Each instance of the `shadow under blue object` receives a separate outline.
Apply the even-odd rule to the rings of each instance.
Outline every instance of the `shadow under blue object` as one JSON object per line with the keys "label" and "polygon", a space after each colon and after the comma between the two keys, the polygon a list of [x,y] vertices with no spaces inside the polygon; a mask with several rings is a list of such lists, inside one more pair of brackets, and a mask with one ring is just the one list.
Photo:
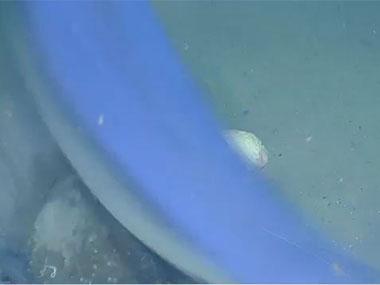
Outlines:
{"label": "shadow under blue object", "polygon": [[[148,203],[165,223],[181,238],[187,241],[235,282],[248,283],[369,283],[380,281],[378,273],[341,254],[316,231],[309,229],[259,173],[248,171],[228,148],[221,135],[219,124],[209,111],[202,95],[173,51],[153,9],[149,2],[45,2],[37,1],[25,3],[23,8],[27,19],[27,30],[33,43],[43,57],[41,64],[62,92],[55,94],[57,100],[68,108],[76,119],[76,126],[86,131],[100,148],[106,151],[119,168],[120,173],[133,177],[140,187],[137,194],[144,203]],[[214,282],[192,268],[179,267],[184,270],[206,281]],[[165,258],[176,265],[178,260],[171,260],[169,253]],[[116,216],[112,208],[105,206]]]}

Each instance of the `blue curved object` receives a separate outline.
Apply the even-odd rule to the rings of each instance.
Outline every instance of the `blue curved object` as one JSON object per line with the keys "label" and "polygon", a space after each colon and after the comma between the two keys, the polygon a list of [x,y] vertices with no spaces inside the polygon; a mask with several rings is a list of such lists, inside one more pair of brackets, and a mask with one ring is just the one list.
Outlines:
{"label": "blue curved object", "polygon": [[133,1],[102,2],[46,2],[36,1],[27,3],[24,8],[27,18],[27,29],[33,42],[43,56],[42,65],[59,88],[58,100],[67,107],[76,119],[75,127],[83,129],[92,139],[113,161],[122,175],[132,177],[139,185],[139,192],[135,193],[143,202],[149,204],[162,221],[170,225],[179,238],[183,238],[237,282],[347,283],[360,282],[380,282],[377,272],[357,263],[342,255],[297,216],[276,191],[257,173],[249,172],[231,152],[221,136],[218,122],[209,111],[202,95],[175,55],[150,3]]}

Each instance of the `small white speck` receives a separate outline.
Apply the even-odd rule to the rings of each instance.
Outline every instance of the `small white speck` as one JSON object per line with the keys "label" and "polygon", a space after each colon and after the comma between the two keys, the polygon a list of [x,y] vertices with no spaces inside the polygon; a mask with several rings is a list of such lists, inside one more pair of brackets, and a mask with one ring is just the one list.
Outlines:
{"label": "small white speck", "polygon": [[189,50],[190,47],[188,43],[186,42],[184,42],[183,47],[183,48],[185,51]]}
{"label": "small white speck", "polygon": [[97,268],[98,268],[96,264],[93,264],[92,268],[95,270],[97,270]]}
{"label": "small white speck", "polygon": [[104,116],[105,115],[101,114],[98,119],[98,125],[101,126],[103,125],[104,121]]}
{"label": "small white speck", "polygon": [[341,178],[337,181],[340,183],[341,183],[345,180],[342,178]]}
{"label": "small white speck", "polygon": [[89,244],[90,243],[93,243],[94,242],[96,238],[96,234],[91,235],[88,239]]}
{"label": "small white speck", "polygon": [[95,254],[98,253],[98,250],[95,248],[93,251]]}
{"label": "small white speck", "polygon": [[85,280],[82,276],[80,279],[80,282],[84,282]]}
{"label": "small white speck", "polygon": [[353,247],[352,243],[351,245],[350,243],[348,247],[351,249]]}
{"label": "small white speck", "polygon": [[359,240],[359,237],[357,236],[356,235],[355,240]]}
{"label": "small white speck", "polygon": [[373,31],[372,29],[372,34],[375,35],[376,35],[377,31],[374,29]]}
{"label": "small white speck", "polygon": [[110,267],[112,266],[112,262],[111,261],[107,261],[107,266]]}
{"label": "small white speck", "polygon": [[306,142],[310,142],[312,140],[312,136],[308,136],[305,140]]}
{"label": "small white speck", "polygon": [[107,282],[110,283],[111,283],[113,279],[111,278],[113,277],[107,277]]}

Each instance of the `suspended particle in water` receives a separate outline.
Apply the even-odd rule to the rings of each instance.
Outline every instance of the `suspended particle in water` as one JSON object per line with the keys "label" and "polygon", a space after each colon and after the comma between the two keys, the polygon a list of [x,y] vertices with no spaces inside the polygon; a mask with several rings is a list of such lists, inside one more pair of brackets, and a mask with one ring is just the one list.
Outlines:
{"label": "suspended particle in water", "polygon": [[103,125],[104,121],[104,116],[105,115],[101,114],[98,119],[98,125],[101,126]]}
{"label": "suspended particle in water", "polygon": [[184,42],[183,47],[183,48],[185,51],[189,50],[190,47],[188,43],[186,42]]}

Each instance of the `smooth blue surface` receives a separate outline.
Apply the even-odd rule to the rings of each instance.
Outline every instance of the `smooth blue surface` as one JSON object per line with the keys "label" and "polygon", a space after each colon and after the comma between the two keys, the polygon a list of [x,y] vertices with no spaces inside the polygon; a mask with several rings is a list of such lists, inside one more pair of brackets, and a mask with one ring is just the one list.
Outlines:
{"label": "smooth blue surface", "polygon": [[[270,187],[258,173],[249,173],[230,151],[220,135],[219,125],[207,108],[198,89],[178,60],[168,41],[150,4],[145,2],[30,2],[26,7],[31,35],[44,57],[43,65],[62,92],[58,94],[75,115],[78,125],[90,132],[96,142],[115,159],[122,172],[131,176],[139,182],[141,199],[151,204],[158,213],[195,246],[203,251],[223,269],[241,282],[370,282],[379,281],[377,274],[332,252],[332,247],[321,239],[313,230],[309,229],[294,215],[274,189]],[[99,128],[98,119],[103,116],[103,125]]]}

